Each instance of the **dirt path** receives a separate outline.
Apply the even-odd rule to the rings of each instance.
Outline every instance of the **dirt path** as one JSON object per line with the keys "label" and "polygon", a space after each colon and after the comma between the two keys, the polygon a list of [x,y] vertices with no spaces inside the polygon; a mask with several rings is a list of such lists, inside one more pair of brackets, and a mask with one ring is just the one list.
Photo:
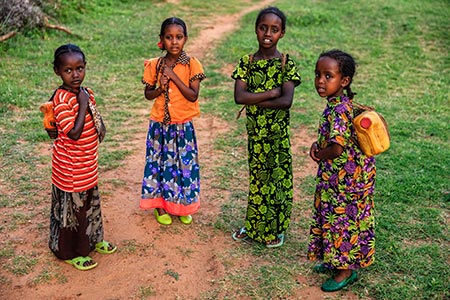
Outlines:
{"label": "dirt path", "polygon": [[[121,168],[100,174],[106,239],[115,242],[119,247],[118,253],[110,256],[93,253],[92,257],[99,262],[99,266],[88,272],[78,272],[64,263],[56,260],[49,252],[42,250],[43,261],[50,261],[47,272],[61,274],[61,278],[53,278],[47,283],[29,284],[30,276],[16,277],[18,282],[13,282],[13,290],[0,292],[0,299],[142,299],[172,299],[197,299],[211,288],[212,284],[224,277],[227,251],[237,245],[231,241],[230,235],[214,229],[213,223],[220,210],[221,203],[212,203],[207,201],[214,193],[211,182],[212,169],[207,165],[202,165],[202,208],[194,217],[194,223],[190,226],[185,226],[175,218],[173,226],[161,226],[155,221],[151,212],[138,209],[145,151],[144,144],[147,128],[146,111],[142,111],[142,130],[131,139],[127,147],[131,147],[133,152]],[[273,2],[266,0],[249,7],[235,15],[222,16],[213,20],[214,24],[206,24],[205,28],[196,39],[189,41],[187,48],[188,53],[202,60],[222,37],[235,29],[241,17],[249,12],[263,8]],[[211,116],[203,115],[195,120],[201,161],[215,162],[215,156],[212,142],[218,133],[228,131],[228,124]],[[317,286],[310,286],[305,276],[299,275],[299,289],[288,299],[332,299],[333,296],[323,294]],[[305,156],[304,147],[308,147],[311,141],[305,132],[298,132],[292,135],[292,147],[294,155]],[[312,174],[315,170],[315,165],[309,162],[294,177],[299,178]],[[348,294],[347,299],[357,299],[354,295]],[[46,240],[39,240],[39,245],[46,245]],[[208,159],[201,159],[204,154],[208,154]]]}

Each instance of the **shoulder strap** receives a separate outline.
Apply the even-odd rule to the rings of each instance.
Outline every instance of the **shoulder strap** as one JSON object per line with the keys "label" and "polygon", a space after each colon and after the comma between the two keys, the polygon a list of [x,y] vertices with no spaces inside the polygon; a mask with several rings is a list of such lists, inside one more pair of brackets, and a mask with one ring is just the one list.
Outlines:
{"label": "shoulder strap", "polygon": [[52,102],[55,96],[58,89],[55,89],[55,90],[52,96],[50,97],[49,102]]}
{"label": "shoulder strap", "polygon": [[286,62],[287,57],[286,57],[287,55],[283,53],[282,52],[281,63],[281,68],[283,73]]}

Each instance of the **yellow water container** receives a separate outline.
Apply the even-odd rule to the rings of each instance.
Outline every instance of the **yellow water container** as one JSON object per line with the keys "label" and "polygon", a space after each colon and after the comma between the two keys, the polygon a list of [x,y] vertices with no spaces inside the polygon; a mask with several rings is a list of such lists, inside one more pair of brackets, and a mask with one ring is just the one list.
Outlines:
{"label": "yellow water container", "polygon": [[367,156],[371,156],[379,154],[387,150],[390,146],[390,136],[388,130],[387,124],[385,120],[380,114],[373,110],[367,110],[355,117],[353,121],[359,145],[361,149]]}

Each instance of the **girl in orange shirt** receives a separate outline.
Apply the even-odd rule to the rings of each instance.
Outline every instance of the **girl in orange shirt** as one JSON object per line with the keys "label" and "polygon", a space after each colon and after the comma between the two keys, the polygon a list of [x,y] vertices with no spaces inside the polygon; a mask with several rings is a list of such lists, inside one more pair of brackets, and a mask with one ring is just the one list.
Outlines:
{"label": "girl in orange shirt", "polygon": [[150,114],[150,121],[146,144],[146,160],[140,205],[140,209],[153,209],[157,221],[161,224],[168,225],[172,223],[171,215],[179,216],[181,222],[189,225],[192,221],[192,216],[198,209],[200,205],[199,193],[200,189],[200,183],[197,142],[192,119],[200,114],[198,99],[200,83],[205,77],[201,63],[194,57],[190,57],[184,52],[183,48],[188,38],[186,25],[184,21],[175,17],[165,19],[161,26],[159,48],[166,51],[165,56],[150,59],[146,61],[142,81],[145,85],[145,98],[149,100],[155,99]]}

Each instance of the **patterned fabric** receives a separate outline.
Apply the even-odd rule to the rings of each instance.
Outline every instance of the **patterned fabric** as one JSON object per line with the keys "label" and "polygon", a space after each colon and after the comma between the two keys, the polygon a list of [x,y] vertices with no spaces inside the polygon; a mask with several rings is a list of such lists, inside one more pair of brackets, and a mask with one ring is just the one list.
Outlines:
{"label": "patterned fabric", "polygon": [[140,202],[140,208],[145,209],[158,208],[162,208],[172,215],[184,216],[192,214],[196,212],[200,205],[199,192],[200,194],[200,178],[198,158],[197,142],[194,127],[192,122],[188,122],[181,124],[173,124],[165,125],[159,122],[150,121],[147,139],[146,164],[144,171],[144,177],[142,185],[142,198]]}
{"label": "patterned fabric", "polygon": [[94,97],[92,91],[88,89],[83,89],[83,91],[85,91],[89,97],[90,98],[88,104],[90,112],[93,118],[94,123],[98,136],[99,142],[100,144],[103,140],[106,134],[106,127],[103,121],[103,119],[101,115],[96,106]]}
{"label": "patterned fabric", "polygon": [[62,190],[52,184],[52,200],[50,216],[50,230],[49,247],[55,255],[61,259],[71,259],[80,256],[86,256],[95,248],[95,244],[103,240],[103,227],[100,203],[100,198],[97,185],[87,191],[70,193]]}
{"label": "patterned fabric", "polygon": [[[165,111],[168,110],[166,114],[170,116],[170,123],[182,123],[190,120],[195,117],[200,115],[199,101],[192,102],[186,99],[174,83],[171,80],[165,94],[164,92],[155,99],[150,114],[150,119],[161,122],[164,122]],[[206,78],[202,65],[195,57],[188,57],[184,50],[173,67],[173,70],[186,86],[189,86],[190,82],[197,80],[201,81]],[[146,60],[144,64],[144,71],[142,81],[148,88],[154,88],[158,85],[161,74],[159,66],[163,58],[159,57]]]}
{"label": "patterned fabric", "polygon": [[[290,147],[289,126],[290,115],[289,110],[264,108],[254,105],[246,105],[248,145],[249,185],[248,204],[245,225],[248,236],[256,241],[264,243],[274,240],[289,227],[292,208],[293,192],[292,160]],[[240,79],[247,83],[248,91],[254,93],[266,91],[281,86],[283,82],[292,81],[298,86],[301,80],[294,61],[287,56],[285,65],[282,72],[281,57],[267,60],[258,60],[250,62],[250,55],[242,57],[232,74],[233,79]]]}
{"label": "patterned fabric", "polygon": [[[56,127],[58,131],[58,136],[54,143],[52,158],[52,183],[62,190],[68,192],[80,192],[85,191],[97,185],[98,179],[98,136],[92,116],[88,111],[86,111],[84,128],[79,139],[75,141],[66,135],[74,128],[76,118],[78,114],[79,107],[76,94],[70,91],[63,89],[57,89],[53,99],[54,114],[56,122]],[[91,100],[95,103],[93,92],[89,89]]]}
{"label": "patterned fabric", "polygon": [[319,164],[316,181],[315,201],[309,239],[308,258],[312,260],[322,259],[327,267],[335,269],[356,269],[368,266],[374,262],[375,243],[374,220],[373,212],[374,208],[373,196],[376,174],[375,161],[374,157],[366,157],[352,140],[355,135],[353,124],[353,112],[352,101],[348,98],[344,96],[338,98],[330,98],[320,120],[318,143],[321,148],[325,148],[331,143],[337,143],[345,149],[341,155],[333,160],[321,161]]}

